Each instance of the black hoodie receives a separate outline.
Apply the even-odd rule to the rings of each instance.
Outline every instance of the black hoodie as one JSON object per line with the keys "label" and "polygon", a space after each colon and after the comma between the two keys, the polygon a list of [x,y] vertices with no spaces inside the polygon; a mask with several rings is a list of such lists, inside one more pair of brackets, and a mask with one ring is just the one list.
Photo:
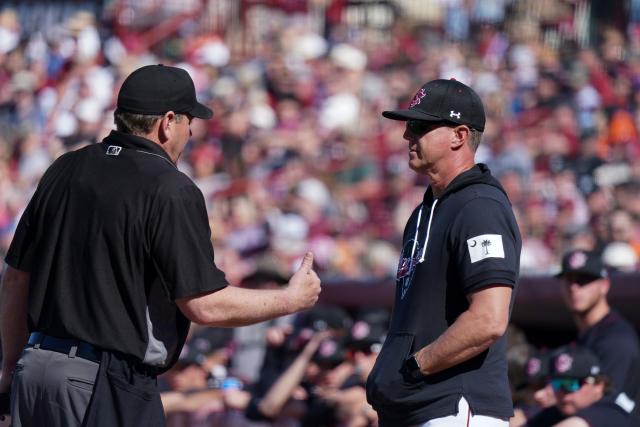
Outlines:
{"label": "black hoodie", "polygon": [[[506,193],[484,164],[479,164],[455,178],[438,199],[434,199],[431,187],[427,189],[422,204],[416,208],[406,224],[403,240],[403,250],[399,261],[393,316],[387,338],[367,382],[367,399],[379,415],[381,426],[400,426],[420,424],[432,419],[457,414],[457,403],[463,395],[468,400],[473,415],[484,415],[506,419],[513,415],[511,395],[508,384],[505,335],[479,355],[441,372],[418,379],[412,379],[403,368],[406,357],[437,339],[469,306],[466,295],[490,284],[501,284],[515,288],[518,276],[521,241],[519,230]],[[515,296],[513,291],[511,305]]]}

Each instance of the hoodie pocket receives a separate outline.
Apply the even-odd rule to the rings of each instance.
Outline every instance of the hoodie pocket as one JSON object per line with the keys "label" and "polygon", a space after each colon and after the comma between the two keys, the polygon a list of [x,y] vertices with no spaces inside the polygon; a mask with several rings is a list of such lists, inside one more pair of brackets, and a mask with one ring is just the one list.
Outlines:
{"label": "hoodie pocket", "polygon": [[420,391],[424,383],[421,379],[412,379],[405,370],[405,360],[411,353],[414,339],[414,335],[407,333],[399,333],[389,336],[382,350],[377,359],[373,369],[367,380],[366,388],[368,401],[375,407],[400,404],[411,405],[415,400],[415,394]]}

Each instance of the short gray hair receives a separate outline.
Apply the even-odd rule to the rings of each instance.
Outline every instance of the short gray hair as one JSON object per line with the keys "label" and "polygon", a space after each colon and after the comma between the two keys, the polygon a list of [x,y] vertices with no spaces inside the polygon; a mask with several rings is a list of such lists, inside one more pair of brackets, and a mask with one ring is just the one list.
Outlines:
{"label": "short gray hair", "polygon": [[156,121],[162,119],[163,115],[147,115],[123,111],[117,108],[114,113],[114,122],[118,131],[136,135],[146,135],[150,133]]}
{"label": "short gray hair", "polygon": [[[118,130],[127,133],[137,135],[146,135],[150,133],[154,125],[157,121],[162,119],[165,115],[147,115],[135,113],[131,113],[116,109],[114,113],[114,121]],[[184,114],[179,114],[175,113],[175,120],[178,124],[181,120]]]}
{"label": "short gray hair", "polygon": [[480,144],[483,132],[469,127],[470,131],[469,145],[473,151],[475,153],[477,149]]}

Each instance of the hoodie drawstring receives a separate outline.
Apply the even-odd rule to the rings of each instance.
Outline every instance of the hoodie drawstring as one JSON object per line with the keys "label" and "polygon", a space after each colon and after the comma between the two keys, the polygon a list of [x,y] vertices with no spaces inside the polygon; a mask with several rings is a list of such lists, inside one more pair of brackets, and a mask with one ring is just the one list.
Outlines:
{"label": "hoodie drawstring", "polygon": [[[419,263],[421,263],[424,261],[427,247],[430,234],[431,224],[432,226],[432,221],[436,205],[439,199],[435,199],[431,207],[431,209],[428,222],[427,231],[424,244],[422,254]],[[419,228],[419,223],[418,226]]]}
{"label": "hoodie drawstring", "polygon": [[[435,209],[438,199],[435,199],[431,207],[425,239],[421,257],[417,263],[421,263],[424,261],[431,227],[432,222]],[[411,259],[413,259],[419,235],[419,231],[421,219],[424,203],[422,203],[418,215],[416,226],[416,229],[414,237],[414,241],[411,253]]]}

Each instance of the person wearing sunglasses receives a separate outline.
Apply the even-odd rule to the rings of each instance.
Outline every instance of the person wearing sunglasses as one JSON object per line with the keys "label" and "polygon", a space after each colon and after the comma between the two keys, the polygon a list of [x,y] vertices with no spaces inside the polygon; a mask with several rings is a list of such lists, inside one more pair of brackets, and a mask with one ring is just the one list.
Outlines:
{"label": "person wearing sunglasses", "polygon": [[579,249],[573,249],[564,254],[561,264],[561,271],[555,276],[562,281],[562,294],[565,304],[571,313],[578,331],[577,343],[595,353],[600,361],[602,373],[611,380],[611,391],[587,414],[580,415],[592,426],[599,425],[596,419],[603,418],[603,425],[616,425],[607,423],[607,417],[598,415],[599,412],[621,411],[636,424],[640,425],[637,405],[640,383],[638,376],[640,369],[640,346],[637,334],[633,326],[610,306],[607,297],[611,284],[608,272],[598,252]]}
{"label": "person wearing sunglasses", "polygon": [[602,400],[612,394],[613,390],[610,378],[602,373],[602,365],[596,354],[587,348],[573,344],[556,349],[550,361],[550,376],[548,382],[555,399],[555,404],[544,409],[526,423],[526,427],[547,427],[552,426],[561,427],[584,426],[601,427],[608,426],[631,426],[630,420],[627,414],[606,405],[601,405]]}
{"label": "person wearing sunglasses", "polygon": [[403,246],[397,270],[395,301],[389,332],[367,381],[367,399],[378,414],[380,426],[506,426],[513,413],[513,404],[508,383],[505,332],[508,324],[519,272],[521,237],[507,194],[485,164],[476,164],[475,153],[481,141],[486,119],[482,100],[472,88],[454,79],[437,79],[424,84],[410,101],[409,108],[382,112],[385,118],[404,122],[409,167],[417,174],[426,176],[430,183],[421,202],[408,219],[403,238]]}

